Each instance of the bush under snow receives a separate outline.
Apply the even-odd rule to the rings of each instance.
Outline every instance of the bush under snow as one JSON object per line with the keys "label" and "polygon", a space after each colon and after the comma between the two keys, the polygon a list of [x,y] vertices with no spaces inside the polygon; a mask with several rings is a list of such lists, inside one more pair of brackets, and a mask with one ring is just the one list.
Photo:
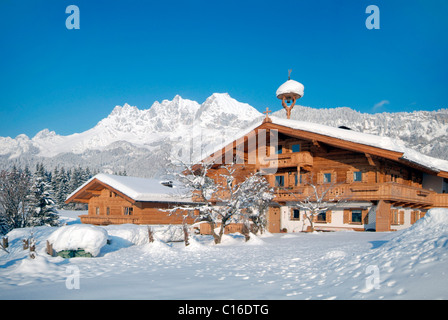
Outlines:
{"label": "bush under snow", "polygon": [[59,228],[51,234],[48,240],[52,245],[54,250],[58,251],[67,250],[75,250],[82,249],[96,257],[100,252],[101,248],[107,244],[108,236],[107,231],[103,228],[90,225],[76,224],[78,225],[72,225]]}

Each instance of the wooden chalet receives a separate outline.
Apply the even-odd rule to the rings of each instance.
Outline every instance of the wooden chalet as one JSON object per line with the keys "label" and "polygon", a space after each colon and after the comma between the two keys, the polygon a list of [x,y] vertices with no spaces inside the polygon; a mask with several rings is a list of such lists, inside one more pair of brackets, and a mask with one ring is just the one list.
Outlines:
{"label": "wooden chalet", "polygon": [[243,179],[250,173],[262,171],[275,191],[275,197],[269,209],[268,218],[268,231],[273,232],[297,232],[306,230],[308,222],[294,203],[311,195],[313,191],[311,185],[330,188],[324,200],[344,199],[329,211],[319,214],[314,221],[314,225],[317,230],[341,230],[348,229],[360,231],[386,231],[397,230],[408,227],[424,215],[429,208],[438,207],[448,207],[448,162],[421,154],[404,146],[401,141],[354,131],[346,128],[337,128],[306,122],[270,117],[266,114],[266,119],[244,132],[236,139],[220,146],[203,161],[216,163],[210,175],[213,179],[218,179],[222,163],[229,163],[228,159],[238,158],[239,179]]}
{"label": "wooden chalet", "polygon": [[[290,78],[275,92],[286,110],[287,120],[268,116],[270,111],[266,110],[266,118],[210,152],[202,162],[214,163],[209,173],[210,178],[220,181],[222,165],[237,160],[236,180],[243,180],[252,173],[262,172],[275,190],[275,196],[268,210],[268,231],[273,232],[297,232],[307,230],[309,222],[296,204],[310,197],[315,189],[326,189],[324,200],[335,204],[331,209],[316,216],[313,222],[316,229],[327,230],[387,231],[403,229],[410,226],[423,216],[429,208],[448,207],[448,161],[429,157],[407,147],[399,140],[353,131],[346,127],[337,128],[289,119],[294,105],[304,94],[304,86]],[[164,184],[157,180],[99,174],[87,182],[70,195],[66,202],[88,203],[89,213],[80,217],[83,223],[100,224],[134,223],[139,224],[173,224],[182,222],[181,215],[169,215],[166,210],[180,204],[191,204],[199,198],[192,199],[181,196],[175,186]],[[238,231],[236,227],[232,225],[232,231]],[[193,223],[192,218],[186,223]]]}
{"label": "wooden chalet", "polygon": [[[166,211],[179,205],[187,205],[193,203],[192,199],[186,196],[180,187],[170,181],[162,181],[155,179],[151,179],[112,175],[106,174],[97,174],[67,197],[66,203],[74,202],[76,203],[88,203],[88,214],[79,216],[82,223],[98,225],[121,224],[129,223],[136,224],[181,224],[183,220],[182,212],[171,213]],[[193,223],[194,219],[188,217],[186,223]]]}

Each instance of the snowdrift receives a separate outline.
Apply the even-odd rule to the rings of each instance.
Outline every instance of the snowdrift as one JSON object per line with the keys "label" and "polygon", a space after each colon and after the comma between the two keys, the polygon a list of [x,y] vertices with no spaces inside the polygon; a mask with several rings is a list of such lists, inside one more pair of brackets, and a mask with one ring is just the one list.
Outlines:
{"label": "snowdrift", "polygon": [[408,254],[423,254],[423,253],[435,255],[445,252],[448,252],[448,209],[440,208],[435,208],[429,210],[424,217],[420,219],[411,227],[401,232],[391,239],[388,243],[383,246],[383,250],[387,249],[389,251],[393,250]]}
{"label": "snowdrift", "polygon": [[360,262],[360,271],[367,266],[378,266],[380,271],[381,289],[377,290],[369,289],[360,292],[370,294],[361,298],[379,298],[377,297],[416,299],[447,299],[446,288],[448,284],[447,272],[448,252],[448,209],[435,208],[430,210],[410,228],[398,232],[392,236],[390,240],[378,246],[373,253],[364,255]]}

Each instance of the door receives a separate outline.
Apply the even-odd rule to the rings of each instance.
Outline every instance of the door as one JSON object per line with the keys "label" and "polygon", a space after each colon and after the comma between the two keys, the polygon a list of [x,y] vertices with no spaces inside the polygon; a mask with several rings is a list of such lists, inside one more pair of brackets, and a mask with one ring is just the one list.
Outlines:
{"label": "door", "polygon": [[280,208],[278,207],[270,207],[268,213],[268,231],[272,233],[280,233]]}

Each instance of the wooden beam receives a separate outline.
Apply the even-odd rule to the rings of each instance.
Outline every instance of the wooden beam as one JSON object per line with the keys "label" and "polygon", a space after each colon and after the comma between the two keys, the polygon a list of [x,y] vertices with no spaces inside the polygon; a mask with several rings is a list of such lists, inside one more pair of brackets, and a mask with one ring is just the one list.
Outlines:
{"label": "wooden beam", "polygon": [[89,203],[89,200],[91,199],[77,199],[74,201],[72,202],[83,203]]}
{"label": "wooden beam", "polygon": [[376,165],[372,158],[372,157],[369,153],[365,153],[365,155],[368,161],[369,165],[376,167]]}
{"label": "wooden beam", "polygon": [[448,172],[446,171],[441,171],[436,175],[443,178],[447,178],[448,180]]}
{"label": "wooden beam", "polygon": [[102,191],[103,190],[98,190],[87,189],[84,191],[92,194],[95,195],[100,195]]}

